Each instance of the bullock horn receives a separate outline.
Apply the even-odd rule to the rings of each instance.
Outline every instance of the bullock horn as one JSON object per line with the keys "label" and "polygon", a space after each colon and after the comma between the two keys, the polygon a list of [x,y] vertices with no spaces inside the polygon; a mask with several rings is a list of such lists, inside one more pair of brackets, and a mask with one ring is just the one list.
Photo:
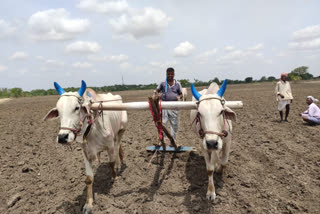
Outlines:
{"label": "bullock horn", "polygon": [[82,80],[81,87],[78,91],[78,93],[81,97],[82,96],[86,89],[86,85],[85,81]]}
{"label": "bullock horn", "polygon": [[56,90],[59,94],[60,95],[64,94],[65,92],[63,88],[56,82],[54,82],[54,86],[56,89]]}
{"label": "bullock horn", "polygon": [[191,84],[191,91],[193,96],[199,101],[200,97],[202,96],[195,88],[193,84]]}
{"label": "bullock horn", "polygon": [[217,93],[218,96],[221,97],[222,97],[226,89],[227,85],[227,79],[225,79],[218,92]]}

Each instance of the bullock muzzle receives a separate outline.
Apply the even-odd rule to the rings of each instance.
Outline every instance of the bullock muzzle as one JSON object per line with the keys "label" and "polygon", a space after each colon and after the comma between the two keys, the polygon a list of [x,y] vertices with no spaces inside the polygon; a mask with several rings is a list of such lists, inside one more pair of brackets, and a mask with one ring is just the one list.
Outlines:
{"label": "bullock muzzle", "polygon": [[217,150],[218,148],[218,141],[214,140],[207,140],[206,143],[207,149]]}
{"label": "bullock muzzle", "polygon": [[66,144],[68,141],[69,134],[59,134],[58,137],[58,143],[62,144]]}

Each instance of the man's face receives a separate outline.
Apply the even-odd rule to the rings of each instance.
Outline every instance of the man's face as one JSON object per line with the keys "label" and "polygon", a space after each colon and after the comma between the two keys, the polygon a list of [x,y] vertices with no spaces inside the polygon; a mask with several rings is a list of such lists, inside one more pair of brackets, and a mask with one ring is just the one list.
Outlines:
{"label": "man's face", "polygon": [[309,98],[307,98],[306,101],[306,102],[309,106],[313,101]]}
{"label": "man's face", "polygon": [[167,72],[167,77],[168,81],[172,81],[174,78],[174,74],[175,76],[174,72]]}
{"label": "man's face", "polygon": [[281,78],[281,80],[286,81],[287,77],[284,75],[282,75]]}

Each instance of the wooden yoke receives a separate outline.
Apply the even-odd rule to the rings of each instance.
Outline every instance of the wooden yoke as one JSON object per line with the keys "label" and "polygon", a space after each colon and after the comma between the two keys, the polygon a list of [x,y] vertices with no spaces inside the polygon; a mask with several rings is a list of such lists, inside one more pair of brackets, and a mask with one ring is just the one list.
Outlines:
{"label": "wooden yoke", "polygon": [[[157,127],[160,127],[160,125],[163,132],[164,132],[169,139],[172,145],[177,149],[178,149],[178,147],[175,142],[173,138],[167,129],[161,121],[162,121],[160,116],[161,112],[159,104],[160,102],[160,96],[156,95],[152,95],[154,96],[149,96],[148,99],[151,107],[150,109],[152,112],[153,117],[155,121]],[[159,140],[160,140],[164,151],[166,150],[166,146],[163,137],[161,140],[160,133],[158,130]]]}

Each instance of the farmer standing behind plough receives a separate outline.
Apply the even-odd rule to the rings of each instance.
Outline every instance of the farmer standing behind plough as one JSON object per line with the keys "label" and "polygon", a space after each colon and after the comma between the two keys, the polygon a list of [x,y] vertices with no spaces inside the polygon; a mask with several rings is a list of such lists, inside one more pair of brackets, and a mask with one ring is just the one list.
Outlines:
{"label": "farmer standing behind plough", "polygon": [[[178,101],[182,100],[182,88],[180,83],[174,79],[175,73],[174,69],[170,67],[171,68],[167,68],[166,73],[166,77],[167,75],[166,81],[161,82],[158,86],[156,90],[157,93],[161,93],[161,100],[164,101]],[[179,125],[179,111],[177,110],[167,110],[163,109],[162,112],[162,120],[166,127],[169,119],[170,123],[171,131],[172,138],[173,136],[174,141],[176,141],[176,136],[178,131]],[[172,146],[174,145],[169,145]]]}
{"label": "farmer standing behind plough", "polygon": [[[282,121],[288,122],[287,118],[288,118],[289,113],[290,109],[290,103],[292,103],[293,99],[290,84],[287,80],[286,82],[288,74],[286,73],[282,73],[281,76],[280,80],[276,85],[275,91],[276,95],[276,98],[278,102],[278,108],[280,115],[281,119],[280,122],[284,122]],[[285,116],[285,120],[283,120],[283,113],[282,111],[285,107],[286,109]]]}

